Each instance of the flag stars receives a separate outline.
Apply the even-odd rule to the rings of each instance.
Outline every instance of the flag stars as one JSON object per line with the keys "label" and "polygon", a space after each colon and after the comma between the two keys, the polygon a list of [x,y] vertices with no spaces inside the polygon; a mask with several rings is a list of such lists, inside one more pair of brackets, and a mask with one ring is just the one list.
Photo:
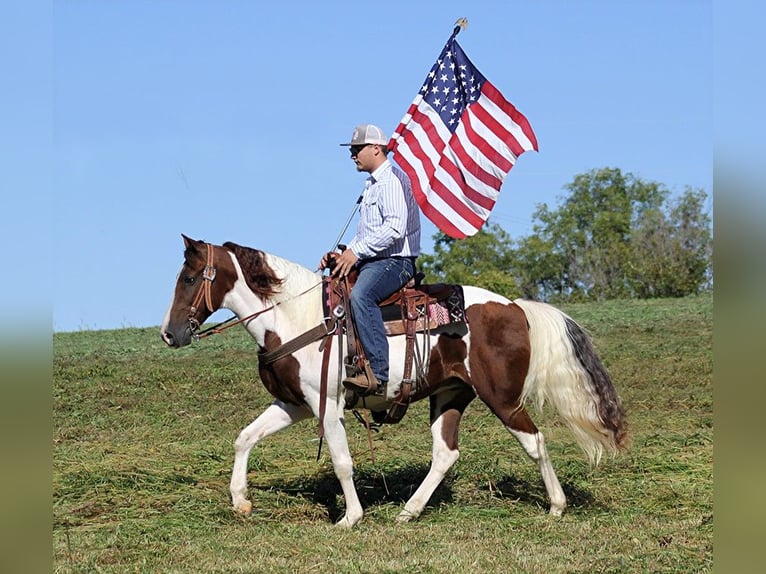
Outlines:
{"label": "flag stars", "polygon": [[482,75],[475,69],[456,44],[449,44],[431,69],[420,91],[423,101],[429,104],[434,111],[439,114],[444,125],[452,131],[456,128],[467,106],[472,104],[478,99],[484,79]]}

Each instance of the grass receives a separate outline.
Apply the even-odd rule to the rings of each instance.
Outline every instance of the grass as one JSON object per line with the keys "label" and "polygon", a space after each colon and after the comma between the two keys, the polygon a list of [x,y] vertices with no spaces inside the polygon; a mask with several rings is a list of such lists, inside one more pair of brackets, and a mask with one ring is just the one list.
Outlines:
{"label": "grass", "polygon": [[248,480],[254,515],[245,519],[231,511],[228,491],[233,439],[271,400],[258,380],[254,343],[239,328],[178,351],[163,347],[156,328],[54,334],[53,542],[54,572],[547,572],[710,572],[713,558],[712,295],[675,300],[619,301],[561,306],[590,331],[627,409],[634,446],[626,453],[591,470],[563,423],[551,412],[531,413],[547,439],[553,463],[570,504],[559,520],[547,515],[547,498],[538,471],[496,419],[477,401],[470,406],[461,425],[461,457],[417,522],[396,524],[395,516],[426,474],[430,458],[427,403],[412,404],[403,422],[374,434],[374,463],[364,429],[348,418],[349,442],[355,458],[356,483],[367,514],[353,531],[341,531],[331,524],[343,515],[343,499],[325,450],[317,463],[316,422],[305,422],[259,444],[251,454]]}

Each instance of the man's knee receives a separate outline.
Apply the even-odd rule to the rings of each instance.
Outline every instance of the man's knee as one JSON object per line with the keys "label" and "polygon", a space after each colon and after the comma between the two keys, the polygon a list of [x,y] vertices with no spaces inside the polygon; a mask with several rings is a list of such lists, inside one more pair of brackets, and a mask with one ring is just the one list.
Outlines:
{"label": "man's knee", "polygon": [[351,305],[357,307],[362,306],[366,306],[371,305],[374,301],[370,294],[368,289],[365,289],[359,286],[355,286],[352,290],[350,294],[350,299]]}

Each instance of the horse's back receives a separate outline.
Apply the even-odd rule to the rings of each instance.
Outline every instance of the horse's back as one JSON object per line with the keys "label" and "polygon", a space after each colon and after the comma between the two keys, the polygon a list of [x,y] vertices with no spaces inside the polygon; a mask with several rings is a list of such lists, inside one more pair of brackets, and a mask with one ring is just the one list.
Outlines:
{"label": "horse's back", "polygon": [[482,304],[490,302],[495,302],[505,304],[513,303],[511,300],[499,294],[480,287],[465,285],[463,289],[465,300],[465,305],[467,309],[470,305],[478,304]]}

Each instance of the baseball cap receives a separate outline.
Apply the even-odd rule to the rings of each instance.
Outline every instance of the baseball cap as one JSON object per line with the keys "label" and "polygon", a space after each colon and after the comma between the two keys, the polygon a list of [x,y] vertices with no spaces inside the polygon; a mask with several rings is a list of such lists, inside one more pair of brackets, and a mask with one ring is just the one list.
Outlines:
{"label": "baseball cap", "polygon": [[368,144],[386,145],[388,141],[383,131],[378,127],[372,124],[363,124],[355,126],[350,143],[341,143],[340,146],[352,146]]}

